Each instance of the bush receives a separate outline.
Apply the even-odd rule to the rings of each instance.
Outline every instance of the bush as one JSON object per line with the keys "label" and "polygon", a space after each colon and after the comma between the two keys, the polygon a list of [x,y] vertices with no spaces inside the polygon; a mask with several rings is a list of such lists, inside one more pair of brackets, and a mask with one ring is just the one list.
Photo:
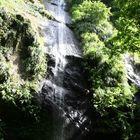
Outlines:
{"label": "bush", "polygon": [[[11,102],[12,103],[23,110],[25,110],[25,108],[32,108],[32,99],[33,95],[37,90],[38,84],[39,86],[39,81],[42,79],[46,72],[47,67],[46,66],[46,58],[45,54],[43,50],[43,42],[39,34],[38,28],[33,27],[31,21],[27,19],[22,15],[20,14],[16,14],[8,11],[6,8],[0,7],[0,62],[0,90],[1,96],[0,94],[1,99],[7,102]],[[33,111],[28,111],[31,112]]]}
{"label": "bush", "polygon": [[130,123],[134,118],[133,113],[135,106],[133,102],[133,91],[127,80],[127,72],[124,66],[123,60],[120,54],[114,53],[115,47],[110,45],[108,42],[112,36],[115,36],[116,31],[113,27],[109,19],[111,14],[110,9],[105,6],[102,2],[96,1],[83,1],[78,5],[74,5],[72,9],[73,21],[73,26],[75,26],[75,30],[79,37],[82,42],[82,46],[84,53],[85,60],[84,63],[84,68],[87,74],[90,87],[91,97],[91,103],[93,110],[95,110],[100,117],[97,119],[97,123],[103,125],[99,126],[104,129],[109,128],[116,132],[121,131],[122,139],[127,139],[131,137],[132,133],[132,124]]}

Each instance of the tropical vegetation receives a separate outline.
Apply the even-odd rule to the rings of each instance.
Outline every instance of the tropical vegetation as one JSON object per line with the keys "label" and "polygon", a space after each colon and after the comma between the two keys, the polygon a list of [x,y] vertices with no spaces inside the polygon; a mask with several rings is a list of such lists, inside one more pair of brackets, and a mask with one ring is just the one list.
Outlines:
{"label": "tropical vegetation", "polygon": [[[101,135],[103,140],[105,135],[108,139],[113,135],[117,135],[116,139],[121,140],[140,140],[140,131],[139,110],[140,104],[135,101],[135,95],[139,94],[139,90],[128,78],[127,68],[125,67],[123,55],[127,54],[133,58],[132,63],[139,66],[140,60],[140,2],[137,0],[83,0],[67,0],[72,17],[72,25],[68,25],[74,32],[81,45],[84,56],[82,64],[84,73],[86,76],[89,90],[88,99],[93,123],[94,123],[93,129],[96,130],[94,136]],[[4,137],[8,135],[7,139],[11,138],[15,139],[24,139],[28,136],[31,139],[40,139],[40,135],[44,132],[43,140],[46,136],[51,137],[47,130],[53,130],[52,125],[50,120],[52,116],[48,113],[35,102],[34,98],[37,94],[40,81],[47,75],[47,57],[44,51],[44,41],[40,32],[40,21],[46,20],[46,18],[53,19],[52,15],[46,12],[39,0],[0,0],[0,139],[4,140]],[[33,137],[32,130],[36,133]],[[23,122],[17,120],[23,118]],[[12,136],[17,133],[17,136]],[[13,129],[13,122],[15,126]]]}
{"label": "tropical vegetation", "polygon": [[82,47],[84,54],[85,60],[83,65],[88,76],[88,80],[90,87],[90,101],[93,108],[98,114],[98,118],[96,119],[97,127],[96,129],[100,128],[98,133],[101,134],[108,133],[109,130],[111,134],[112,133],[116,133],[120,135],[120,139],[138,139],[139,136],[134,134],[135,127],[133,123],[135,119],[134,113],[136,109],[136,105],[133,99],[137,90],[127,79],[127,71],[124,65],[124,61],[122,56],[126,53],[133,55],[135,61],[136,55],[139,60],[139,48],[140,44],[139,21],[140,6],[138,1],[132,1],[127,0],[122,2],[118,0],[106,1],[95,0],[71,1],[69,0],[70,6],[72,7],[71,11],[73,19],[73,27],[76,33],[78,38],[82,41]]}

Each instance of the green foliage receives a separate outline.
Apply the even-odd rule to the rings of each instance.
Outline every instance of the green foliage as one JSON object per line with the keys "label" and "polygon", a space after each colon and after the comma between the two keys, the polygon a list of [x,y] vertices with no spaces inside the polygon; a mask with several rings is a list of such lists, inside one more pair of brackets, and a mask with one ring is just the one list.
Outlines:
{"label": "green foliage", "polygon": [[47,14],[43,6],[39,1],[40,0],[17,0],[19,1],[11,0],[5,0],[7,1],[0,0],[0,6],[2,7],[6,7],[6,9],[11,11],[11,13],[17,14],[15,13],[21,14],[25,14],[25,15],[27,14],[29,16],[35,16],[39,18],[41,18],[43,16],[47,16]]}
{"label": "green foliage", "polygon": [[114,11],[114,16],[115,20],[114,22],[116,27],[118,31],[118,34],[113,38],[112,38],[110,42],[115,46],[116,51],[120,52],[121,51],[125,52],[126,51],[132,52],[135,53],[139,52],[140,48],[140,31],[139,33],[140,27],[140,10],[140,5],[138,1],[124,0],[123,2],[120,0],[114,0],[113,6],[115,10]]}
{"label": "green foliage", "polygon": [[[31,20],[34,18],[28,19],[26,13],[23,12],[27,10],[30,13],[32,9],[32,16],[34,16],[36,10],[36,14],[39,15],[36,8],[36,2],[31,4],[30,2],[25,2],[20,0],[16,4],[14,0],[10,3],[0,1],[1,5],[0,6],[0,98],[5,101],[13,103],[14,105],[23,110],[28,110],[29,112],[34,114],[33,112],[33,108],[37,108],[32,104],[32,99],[33,95],[37,90],[37,89],[39,82],[42,78],[46,72],[46,58],[45,54],[43,50],[43,42],[40,36],[38,29],[35,24],[33,24]],[[21,6],[20,13],[16,14],[17,6]],[[29,9],[24,8],[19,4],[23,4],[26,8],[26,5]],[[9,7],[13,7],[11,11],[9,11]],[[40,15],[39,17],[38,15],[37,20],[40,19]]]}
{"label": "green foliage", "polygon": [[125,18],[132,19],[136,24],[140,24],[140,11],[139,7],[140,9],[140,5],[139,1],[125,0],[123,2],[120,0],[113,0],[114,7],[118,8],[120,11],[117,12],[119,16],[120,15],[122,17],[127,17]]}
{"label": "green foliage", "polygon": [[81,5],[73,7],[73,17],[74,21],[81,21],[86,20],[84,21],[88,22],[96,24],[94,25],[99,24],[103,22],[106,22],[108,19],[110,14],[110,10],[107,8],[106,7],[103,3],[99,2],[84,1]]}
{"label": "green foliage", "polygon": [[98,35],[101,40],[105,40],[110,37],[113,33],[113,28],[110,22],[109,21],[109,17],[111,14],[109,9],[102,3],[97,1],[93,2],[89,1],[84,1],[83,3],[77,6],[74,6],[72,9],[72,13],[74,25],[76,25],[76,29],[75,29],[78,33],[79,34],[83,34],[85,32],[94,32]]}
{"label": "green foliage", "polygon": [[[32,120],[39,120],[37,115],[41,108],[35,103],[33,99],[34,95],[37,91],[39,84],[40,80],[44,77],[47,69],[46,60],[46,56],[44,50],[43,40],[41,37],[39,29],[39,21],[44,20],[44,16],[51,16],[47,13],[46,13],[44,8],[38,0],[29,1],[25,0],[5,0],[7,1],[0,0],[0,117],[2,120],[0,118],[0,139],[3,140],[5,136],[12,132],[7,132],[7,129],[11,128],[11,125],[15,127],[16,126],[17,118],[21,115],[21,119],[25,120],[24,117],[27,119],[32,118]],[[12,120],[13,115],[15,120]],[[6,124],[6,130],[4,133],[5,127]],[[26,114],[23,116],[20,114]],[[21,120],[20,120],[18,125],[20,124]]]}
{"label": "green foliage", "polygon": [[[97,122],[102,124],[105,129],[110,128],[114,131],[121,131],[122,139],[129,139],[132,135],[132,124],[130,123],[134,118],[133,113],[135,106],[132,99],[133,95],[133,91],[127,80],[127,73],[124,67],[124,63],[121,55],[115,52],[116,46],[115,41],[112,41],[112,37],[114,39],[119,32],[114,29],[109,19],[112,14],[110,13],[110,9],[105,6],[102,2],[98,1],[85,1],[73,6],[72,11],[74,28],[76,32],[79,36],[82,42],[82,46],[84,53],[85,58],[84,67],[88,76],[88,79],[92,95],[91,96],[91,100],[92,106],[100,116],[97,120]],[[122,40],[126,38],[121,36]],[[122,46],[121,41],[119,42]],[[134,27],[134,32],[136,30]],[[127,42],[129,39],[127,37]]]}
{"label": "green foliage", "polygon": [[7,81],[9,77],[9,72],[8,74],[9,69],[7,64],[5,63],[5,59],[0,52],[0,84],[2,84],[6,81]]}

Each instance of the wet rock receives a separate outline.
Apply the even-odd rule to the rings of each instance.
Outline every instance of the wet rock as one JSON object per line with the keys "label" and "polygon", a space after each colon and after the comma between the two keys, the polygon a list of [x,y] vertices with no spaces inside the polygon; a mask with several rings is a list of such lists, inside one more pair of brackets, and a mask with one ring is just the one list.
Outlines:
{"label": "wet rock", "polygon": [[[83,60],[82,56],[78,55],[77,56],[74,54],[72,55],[66,55],[66,58],[70,65],[74,65],[74,66],[78,67],[82,64]],[[79,64],[80,64],[80,65],[79,66]]]}
{"label": "wet rock", "polygon": [[54,5],[58,6],[58,0],[52,0],[50,3]]}
{"label": "wet rock", "polygon": [[53,66],[54,68],[55,64],[55,57],[52,55],[48,54],[47,59],[48,57],[48,66]]}

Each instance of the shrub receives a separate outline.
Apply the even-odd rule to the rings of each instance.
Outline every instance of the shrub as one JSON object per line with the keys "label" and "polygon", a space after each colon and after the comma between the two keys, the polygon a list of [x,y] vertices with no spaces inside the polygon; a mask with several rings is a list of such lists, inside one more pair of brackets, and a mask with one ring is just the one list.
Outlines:
{"label": "shrub", "polygon": [[94,111],[96,111],[99,117],[96,123],[100,125],[104,130],[107,128],[111,128],[111,132],[113,131],[117,132],[118,131],[122,133],[121,139],[129,139],[132,135],[132,124],[130,123],[134,118],[133,113],[135,106],[133,99],[133,91],[127,80],[127,72],[124,66],[123,60],[120,54],[114,53],[115,49],[114,50],[115,46],[110,46],[108,40],[113,36],[115,36],[116,31],[113,27],[109,19],[111,14],[110,9],[105,6],[102,2],[98,1],[83,1],[78,5],[74,5],[72,9],[73,21],[73,26],[75,26],[75,31],[79,36],[82,43],[82,48],[84,52],[84,57],[85,59],[84,64],[84,68],[88,77],[88,81],[90,86],[91,98],[91,104]]}
{"label": "shrub", "polygon": [[[33,24],[31,20],[27,19],[26,15],[22,14],[21,15],[21,11],[28,10],[34,10],[36,11],[35,7],[32,9],[29,8],[32,4],[27,2],[27,3],[23,1],[18,1],[14,6],[13,4],[13,0],[10,5],[6,2],[1,3],[3,4],[0,7],[0,69],[0,96],[2,100],[13,103],[14,105],[23,110],[27,109],[31,112],[32,108],[34,108],[34,105],[32,105],[32,98],[34,93],[36,93],[40,80],[42,79],[46,72],[47,67],[46,64],[46,58],[45,54],[43,50],[43,40],[42,40],[38,30],[38,26]],[[17,4],[22,7],[20,10],[22,10],[17,14],[15,13],[16,9]],[[21,9],[24,8],[20,4],[26,5],[29,9]],[[8,10],[9,6],[13,6],[11,11]],[[4,4],[6,7],[5,9],[3,6]],[[31,108],[31,110],[30,110],[27,108]],[[15,11],[13,12],[13,8]]]}

